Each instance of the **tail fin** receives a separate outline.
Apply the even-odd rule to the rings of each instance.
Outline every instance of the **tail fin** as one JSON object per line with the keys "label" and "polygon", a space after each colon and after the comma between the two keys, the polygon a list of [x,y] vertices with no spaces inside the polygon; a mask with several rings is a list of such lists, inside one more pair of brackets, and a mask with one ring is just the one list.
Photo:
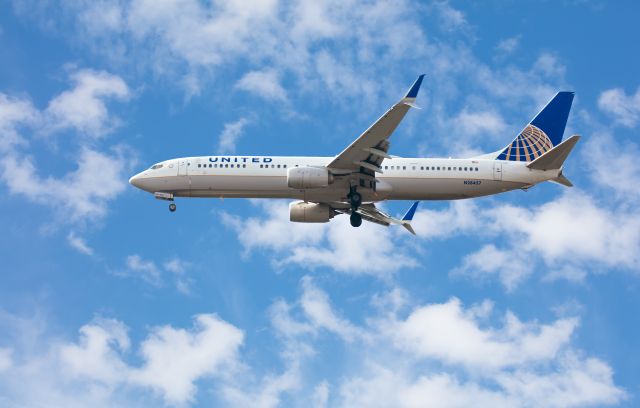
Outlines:
{"label": "tail fin", "polygon": [[536,116],[511,143],[502,150],[495,159],[499,160],[532,162],[556,146],[561,143],[574,96],[573,92],[562,91],[557,93],[554,97]]}

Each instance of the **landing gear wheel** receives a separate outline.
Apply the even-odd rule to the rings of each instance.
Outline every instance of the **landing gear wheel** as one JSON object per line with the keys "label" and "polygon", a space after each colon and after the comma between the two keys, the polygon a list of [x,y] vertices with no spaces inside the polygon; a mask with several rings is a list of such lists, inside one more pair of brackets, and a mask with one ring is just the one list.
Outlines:
{"label": "landing gear wheel", "polygon": [[360,214],[355,212],[352,212],[350,216],[350,222],[353,227],[359,227],[362,223],[362,218]]}
{"label": "landing gear wheel", "polygon": [[362,202],[362,198],[361,194],[355,191],[354,191],[349,194],[349,198],[351,206],[355,209],[356,209],[360,206]]}
{"label": "landing gear wheel", "polygon": [[171,212],[175,212],[177,207],[175,203],[171,203],[169,206],[170,213]]}

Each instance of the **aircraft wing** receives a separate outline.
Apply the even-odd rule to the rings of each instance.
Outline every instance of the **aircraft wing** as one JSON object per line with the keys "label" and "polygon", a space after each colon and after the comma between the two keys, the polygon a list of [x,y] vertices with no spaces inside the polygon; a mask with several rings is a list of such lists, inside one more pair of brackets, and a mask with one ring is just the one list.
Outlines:
{"label": "aircraft wing", "polygon": [[332,160],[327,166],[328,168],[339,171],[359,172],[374,177],[376,172],[382,173],[380,166],[383,159],[391,157],[387,154],[390,144],[388,139],[404,117],[410,107],[415,107],[414,103],[425,74],[421,74],[411,87],[405,97],[393,106],[381,117],[352,143]]}
{"label": "aircraft wing", "polygon": [[[363,220],[381,225],[388,226],[392,224],[402,225],[404,227],[410,232],[415,235],[415,232],[412,227],[411,224],[412,219],[416,211],[419,202],[415,201],[412,205],[402,218],[402,219],[395,218],[378,209],[373,203],[363,204],[355,211],[360,214]],[[350,214],[352,210],[348,209],[338,209],[336,210],[345,214]]]}

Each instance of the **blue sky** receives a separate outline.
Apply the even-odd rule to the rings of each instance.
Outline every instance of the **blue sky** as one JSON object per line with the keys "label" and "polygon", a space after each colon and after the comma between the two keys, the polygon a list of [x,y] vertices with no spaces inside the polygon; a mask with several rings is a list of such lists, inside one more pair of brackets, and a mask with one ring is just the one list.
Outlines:
{"label": "blue sky", "polygon": [[[567,1],[517,2],[497,0],[474,5],[460,2],[251,1],[205,2],[197,0],[65,2],[19,0],[0,3],[0,207],[2,272],[0,276],[0,406],[371,406],[436,407],[489,406],[528,407],[637,406],[640,387],[637,376],[639,331],[640,209],[636,185],[640,107],[637,6],[636,2]],[[400,97],[420,73],[428,74],[417,102],[424,109],[411,111],[391,139],[391,153],[403,156],[464,156],[503,148],[557,90],[574,90],[576,97],[566,133],[584,136],[564,169],[576,186],[571,190],[549,183],[530,189],[471,201],[422,203],[413,223],[418,236],[370,224],[356,230],[340,217],[325,225],[289,224],[286,201],[178,199],[178,212],[127,184],[128,177],[153,163],[173,157],[210,154],[277,155],[336,155]],[[389,212],[401,214],[410,203],[385,203]]]}

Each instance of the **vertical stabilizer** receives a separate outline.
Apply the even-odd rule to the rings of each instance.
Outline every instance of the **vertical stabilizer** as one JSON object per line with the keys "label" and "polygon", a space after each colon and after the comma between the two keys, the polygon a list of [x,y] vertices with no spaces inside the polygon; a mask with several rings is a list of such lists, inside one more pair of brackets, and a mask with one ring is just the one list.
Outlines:
{"label": "vertical stabilizer", "polygon": [[574,92],[569,92],[564,91],[556,94],[553,98],[535,117],[512,142],[501,151],[496,158],[497,160],[518,161],[530,162],[535,160],[550,150],[555,146],[561,143],[574,96]]}

